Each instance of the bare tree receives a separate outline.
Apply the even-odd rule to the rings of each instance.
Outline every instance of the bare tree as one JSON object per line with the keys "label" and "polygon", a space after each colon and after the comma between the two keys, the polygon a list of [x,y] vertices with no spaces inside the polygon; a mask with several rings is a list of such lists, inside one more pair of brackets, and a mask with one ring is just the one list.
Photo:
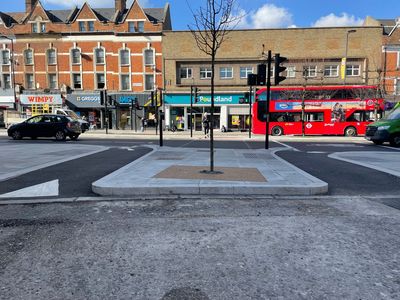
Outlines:
{"label": "bare tree", "polygon": [[211,58],[211,101],[210,124],[210,173],[214,173],[214,139],[213,135],[214,119],[214,91],[215,61],[218,49],[220,48],[228,33],[237,25],[241,18],[240,16],[235,17],[231,15],[234,12],[235,0],[206,0],[206,4],[205,7],[201,7],[197,10],[192,12],[194,19],[194,25],[189,27],[199,49],[200,50]]}

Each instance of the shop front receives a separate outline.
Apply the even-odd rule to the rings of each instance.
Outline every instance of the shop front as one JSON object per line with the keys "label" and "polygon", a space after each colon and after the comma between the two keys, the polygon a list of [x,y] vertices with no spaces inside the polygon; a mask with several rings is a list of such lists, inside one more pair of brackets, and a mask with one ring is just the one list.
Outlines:
{"label": "shop front", "polygon": [[[121,130],[128,129],[136,129],[141,128],[141,125],[143,117],[149,121],[145,122],[151,126],[156,122],[149,122],[153,115],[151,109],[144,107],[148,101],[149,95],[147,94],[141,94],[110,94],[115,100],[115,106],[116,128]],[[136,108],[135,103],[136,99],[138,102],[139,109]],[[137,120],[135,121],[131,122],[131,120]]]}
{"label": "shop front", "polygon": [[12,95],[8,96],[0,96],[0,127],[5,127],[5,118],[6,110],[13,109],[14,109],[14,96]]}
{"label": "shop front", "polygon": [[[205,113],[210,114],[211,110],[211,98],[210,94],[203,94],[198,97],[199,102],[193,103],[192,118],[190,121],[190,102],[191,104],[190,94],[175,94],[169,93],[164,96],[165,102],[165,123],[168,128],[172,128],[174,125],[179,130],[186,130],[190,129],[190,123],[195,131],[202,131],[202,119]],[[238,94],[216,94],[214,100],[215,109],[214,112],[214,119],[213,128],[219,130],[224,126],[227,130],[234,131],[244,131],[249,129],[250,120],[249,109],[249,104],[240,104],[240,98],[243,98],[243,93]]]}
{"label": "shop front", "polygon": [[[92,128],[103,128],[104,120],[104,111],[103,107],[100,102],[100,93],[90,93],[92,94],[84,93],[80,94],[68,94],[66,103],[70,109],[74,111],[78,115],[82,118],[87,120]],[[109,116],[110,120],[112,116]]]}
{"label": "shop front", "polygon": [[28,117],[40,114],[49,113],[53,113],[54,110],[58,108],[62,108],[62,98],[60,94],[20,94],[21,113],[22,117]]}

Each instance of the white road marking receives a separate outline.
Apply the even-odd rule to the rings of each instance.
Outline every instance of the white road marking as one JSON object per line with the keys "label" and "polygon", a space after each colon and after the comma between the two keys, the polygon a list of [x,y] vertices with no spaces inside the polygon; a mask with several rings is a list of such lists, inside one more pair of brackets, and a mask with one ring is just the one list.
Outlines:
{"label": "white road marking", "polygon": [[39,197],[54,196],[58,196],[59,194],[59,180],[57,179],[51,181],[24,188],[19,190],[0,195],[0,198],[12,198]]}

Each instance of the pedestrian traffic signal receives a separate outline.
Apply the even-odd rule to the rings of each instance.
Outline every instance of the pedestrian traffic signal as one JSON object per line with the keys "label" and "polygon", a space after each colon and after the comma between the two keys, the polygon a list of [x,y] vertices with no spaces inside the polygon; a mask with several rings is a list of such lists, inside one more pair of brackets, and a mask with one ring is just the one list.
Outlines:
{"label": "pedestrian traffic signal", "polygon": [[107,96],[108,104],[108,105],[113,106],[114,104],[114,100],[112,96]]}
{"label": "pedestrian traffic signal", "polygon": [[257,85],[264,85],[266,84],[266,80],[267,70],[266,64],[258,64],[257,69]]}
{"label": "pedestrian traffic signal", "polygon": [[246,104],[250,103],[250,92],[245,92],[244,95],[244,103],[246,103]]}
{"label": "pedestrian traffic signal", "polygon": [[286,79],[286,76],[280,75],[280,73],[286,70],[286,67],[279,65],[282,63],[286,61],[288,59],[285,57],[281,57],[279,53],[278,53],[276,54],[275,55],[275,60],[274,75],[274,79],[275,85],[279,85],[280,82]]}
{"label": "pedestrian traffic signal", "polygon": [[247,79],[247,85],[250,86],[257,86],[257,74],[248,74]]}

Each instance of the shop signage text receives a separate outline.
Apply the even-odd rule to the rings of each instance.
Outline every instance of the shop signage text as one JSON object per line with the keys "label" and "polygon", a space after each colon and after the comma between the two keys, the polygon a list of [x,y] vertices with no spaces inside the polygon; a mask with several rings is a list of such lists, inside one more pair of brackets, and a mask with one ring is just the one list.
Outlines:
{"label": "shop signage text", "polygon": [[22,104],[30,105],[35,104],[62,104],[62,100],[61,95],[20,95],[20,100]]}
{"label": "shop signage text", "polygon": [[[243,97],[243,94],[216,94],[214,97],[214,103],[218,105],[233,104],[239,104],[239,98]],[[165,103],[174,105],[179,104],[190,104],[190,93],[189,95],[181,94],[166,94],[165,97]],[[211,97],[208,93],[207,95],[199,95],[199,102],[195,103],[198,105],[207,105],[211,104]]]}

